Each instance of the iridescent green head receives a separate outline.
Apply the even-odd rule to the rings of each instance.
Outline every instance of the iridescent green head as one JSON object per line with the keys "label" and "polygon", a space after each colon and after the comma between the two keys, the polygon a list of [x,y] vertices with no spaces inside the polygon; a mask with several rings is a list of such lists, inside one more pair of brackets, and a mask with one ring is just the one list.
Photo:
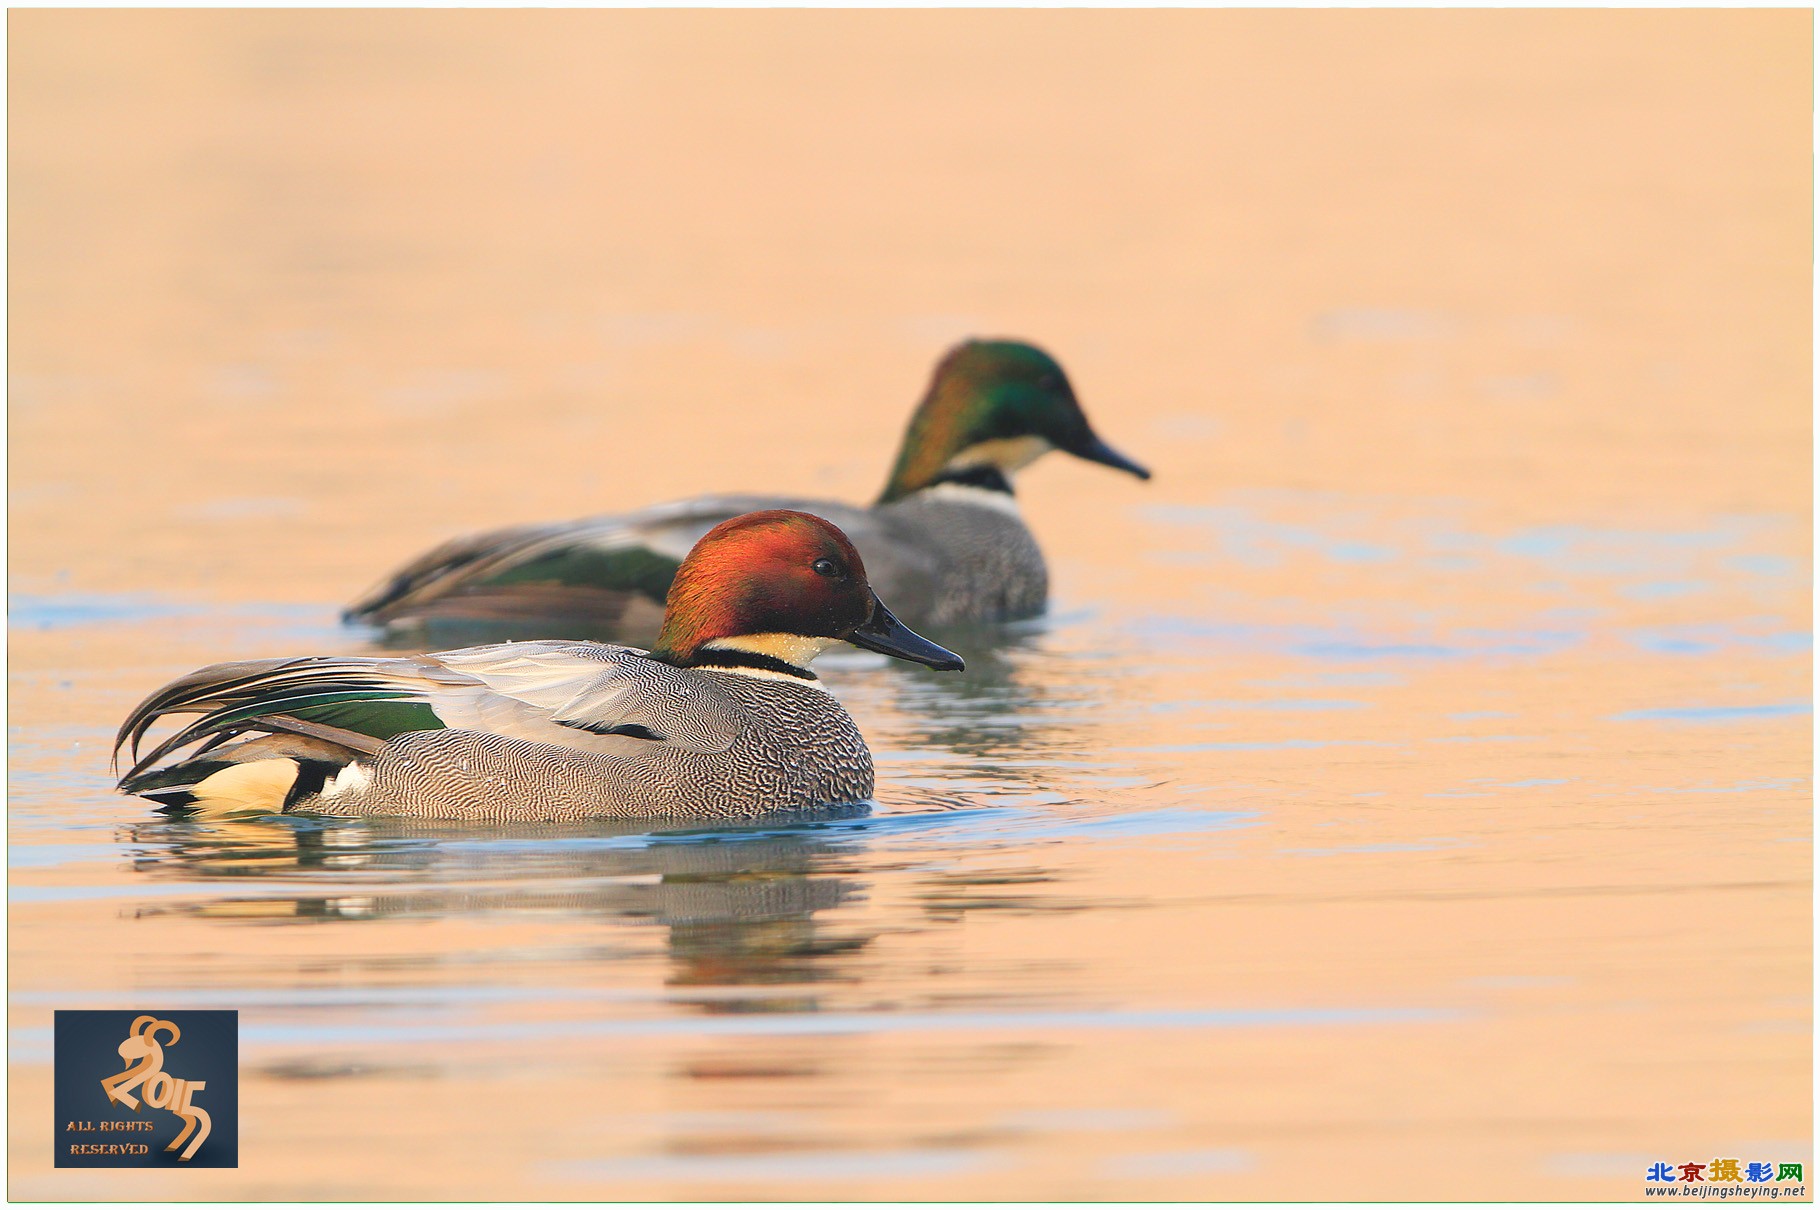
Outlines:
{"label": "iridescent green head", "polygon": [[1114,451],[1094,434],[1059,363],[1031,344],[1007,340],[971,340],[951,349],[937,366],[927,392],[910,423],[900,453],[879,503],[887,503],[937,483],[973,474],[998,475],[1008,484],[1009,476],[1053,448],[1148,479],[1149,471]]}

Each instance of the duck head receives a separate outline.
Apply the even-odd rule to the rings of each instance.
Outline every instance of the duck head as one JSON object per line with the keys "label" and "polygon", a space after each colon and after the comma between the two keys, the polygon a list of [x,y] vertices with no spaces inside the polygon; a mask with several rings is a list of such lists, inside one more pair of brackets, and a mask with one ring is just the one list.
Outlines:
{"label": "duck head", "polygon": [[793,510],[766,510],[728,519],[702,536],[681,564],[668,592],[664,622],[652,656],[680,666],[716,666],[766,670],[812,680],[806,664],[833,642],[841,641],[941,670],[962,670],[962,658],[910,630],[892,615],[869,585],[861,558],[842,531],[822,518]]}
{"label": "duck head", "polygon": [[1112,449],[1093,432],[1060,365],[1044,351],[1024,342],[1005,340],[971,340],[954,347],[939,361],[927,392],[912,419],[894,469],[879,502],[887,503],[944,480],[979,481],[1008,491],[1010,475],[1054,448],[1148,479],[1151,472]]}

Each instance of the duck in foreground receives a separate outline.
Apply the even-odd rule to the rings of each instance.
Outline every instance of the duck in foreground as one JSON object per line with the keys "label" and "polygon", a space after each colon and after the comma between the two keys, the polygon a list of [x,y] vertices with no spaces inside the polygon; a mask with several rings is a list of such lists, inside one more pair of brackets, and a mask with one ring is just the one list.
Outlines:
{"label": "duck in foreground", "polygon": [[963,342],[944,357],[911,421],[886,488],[872,507],[745,495],[703,497],[626,514],[500,530],[454,539],[406,565],[345,611],[344,620],[398,627],[482,623],[504,636],[593,635],[642,640],[656,629],[667,585],[695,539],[728,517],[756,509],[787,508],[813,512],[836,522],[864,554],[879,590],[912,625],[1010,621],[1036,616],[1047,607],[1048,576],[1043,558],[1014,501],[1012,476],[1045,453],[1056,449],[1148,479],[1150,472],[1112,449],[1093,432],[1060,365],[1044,351],[1020,341]]}
{"label": "duck in foreground", "polygon": [[[870,587],[861,557],[837,527],[804,512],[773,510],[738,516],[712,528],[685,558],[670,588],[662,632],[652,651],[565,640],[506,643],[405,658],[318,657],[248,661],[211,666],[174,681],[138,705],[115,738],[136,760],[119,788],[175,808],[533,821],[596,817],[731,818],[864,801],[874,789],[871,756],[852,719],[806,667],[816,654],[838,640],[947,671],[962,669],[962,659],[899,623]],[[154,721],[169,714],[202,715],[139,758],[139,744]]]}

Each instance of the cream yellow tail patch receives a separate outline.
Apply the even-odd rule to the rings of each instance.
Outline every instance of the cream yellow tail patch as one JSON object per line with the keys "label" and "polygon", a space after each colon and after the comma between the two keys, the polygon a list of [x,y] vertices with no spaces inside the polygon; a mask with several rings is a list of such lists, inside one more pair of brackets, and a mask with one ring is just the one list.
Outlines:
{"label": "cream yellow tail patch", "polygon": [[299,762],[289,758],[272,758],[230,766],[206,777],[190,790],[195,799],[192,809],[199,813],[223,813],[245,811],[282,812],[285,798],[296,781],[300,768]]}

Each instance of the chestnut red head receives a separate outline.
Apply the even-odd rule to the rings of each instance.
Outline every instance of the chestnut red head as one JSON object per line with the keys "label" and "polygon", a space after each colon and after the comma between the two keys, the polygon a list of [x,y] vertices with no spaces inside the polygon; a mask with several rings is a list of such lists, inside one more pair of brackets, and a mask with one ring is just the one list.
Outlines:
{"label": "chestnut red head", "polygon": [[939,669],[958,670],[964,666],[959,657],[914,633],[893,617],[869,586],[861,557],[840,529],[820,517],[792,510],[765,510],[728,519],[704,535],[681,564],[669,590],[663,627],[652,654],[682,665],[706,662],[704,649],[726,641],[757,637],[840,640]]}

